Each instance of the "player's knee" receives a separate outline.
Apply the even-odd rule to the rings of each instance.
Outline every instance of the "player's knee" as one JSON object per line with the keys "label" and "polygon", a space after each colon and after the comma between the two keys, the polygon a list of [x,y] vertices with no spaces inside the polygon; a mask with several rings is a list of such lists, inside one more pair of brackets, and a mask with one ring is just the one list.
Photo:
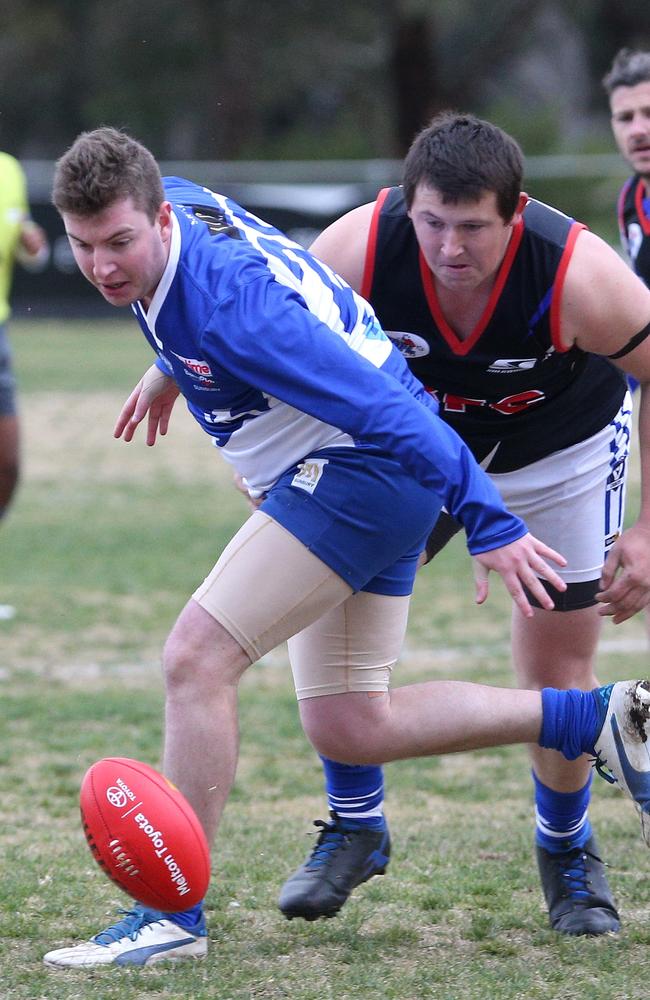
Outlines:
{"label": "player's knee", "polygon": [[194,682],[196,675],[194,668],[196,661],[196,656],[191,643],[186,641],[180,636],[173,634],[167,639],[164,647],[162,660],[163,672],[166,687],[169,692]]}
{"label": "player's knee", "polygon": [[190,608],[185,610],[166,641],[163,653],[163,671],[168,695],[180,695],[195,698],[207,697],[226,687],[236,687],[242,674],[251,662],[244,651],[234,639],[198,607],[192,604]]}
{"label": "player's knee", "polygon": [[300,702],[301,719],[304,731],[313,746],[320,754],[343,763],[354,764],[370,764],[382,762],[381,751],[376,745],[381,729],[378,720],[369,718],[366,710],[367,695],[363,694],[352,700],[342,696],[331,698],[312,698]]}
{"label": "player's knee", "polygon": [[212,659],[204,648],[190,633],[175,631],[168,639],[163,650],[163,671],[167,693],[177,695],[186,693],[190,696],[199,697],[211,687],[218,685],[219,678]]}
{"label": "player's knee", "polygon": [[334,726],[312,726],[306,727],[306,734],[317,752],[324,756],[342,763],[357,765],[371,763],[366,758],[366,749],[354,731],[348,727]]}

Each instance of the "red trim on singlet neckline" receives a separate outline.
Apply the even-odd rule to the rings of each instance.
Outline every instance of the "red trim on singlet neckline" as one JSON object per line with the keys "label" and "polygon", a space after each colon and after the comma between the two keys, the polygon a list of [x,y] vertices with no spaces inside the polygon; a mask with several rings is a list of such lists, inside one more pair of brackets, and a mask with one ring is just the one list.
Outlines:
{"label": "red trim on singlet neckline", "polygon": [[499,270],[487,304],[477,325],[467,339],[461,340],[446,320],[439,303],[432,274],[421,251],[419,253],[420,270],[426,298],[434,320],[448,345],[456,355],[464,356],[473,348],[481,336],[490,320],[502,292],[524,233],[523,217],[513,226],[513,232]]}
{"label": "red trim on singlet neckline", "polygon": [[372,287],[376,256],[376,249],[378,237],[379,221],[381,211],[384,203],[391,189],[389,188],[384,188],[378,194],[372,216],[368,235],[365,260],[360,292],[365,299],[369,300]]}
{"label": "red trim on singlet neckline", "polygon": [[559,353],[564,353],[569,350],[572,345],[568,347],[562,344],[560,333],[560,309],[562,292],[567,270],[574,249],[575,243],[580,232],[588,228],[582,223],[574,222],[569,232],[553,285],[552,297],[550,311],[550,331],[552,344]]}
{"label": "red trim on singlet neckline", "polygon": [[643,204],[643,199],[645,195],[646,187],[644,180],[640,179],[637,185],[635,193],[635,207],[636,213],[641,225],[644,235],[650,235],[650,218],[646,215]]}

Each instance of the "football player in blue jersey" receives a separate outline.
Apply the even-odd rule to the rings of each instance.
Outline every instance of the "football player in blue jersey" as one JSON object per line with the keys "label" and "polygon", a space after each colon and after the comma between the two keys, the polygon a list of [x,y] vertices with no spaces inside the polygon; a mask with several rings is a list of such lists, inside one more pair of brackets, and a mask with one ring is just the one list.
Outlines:
{"label": "football player in blue jersey", "polygon": [[[477,601],[486,600],[488,570],[498,570],[524,617],[533,614],[527,594],[549,610],[553,605],[542,578],[561,596],[566,585],[547,559],[562,567],[564,558],[529,534],[524,521],[507,510],[496,489],[386,337],[371,308],[325,264],[228,199],[179,177],[162,180],[152,153],[123,132],[104,127],[81,135],[56,165],[53,195],[80,270],[112,305],[130,306],[156,358],[119,413],[115,434],[129,440],[140,422],[148,419],[148,440],[153,441],[179,390],[193,415],[263,503],[238,531],[181,612],[166,642],[163,659],[166,693],[164,771],[190,800],[212,842],[234,777],[238,746],[237,687],[243,672],[266,652],[289,639],[292,659],[304,661],[304,642],[316,653],[313,666],[300,662],[299,712],[305,732],[319,753],[357,765],[520,742],[559,749],[569,760],[591,751],[640,807],[644,819],[650,815],[650,765],[645,748],[650,726],[650,682],[621,682],[591,691],[511,690],[444,680],[390,689],[389,674],[401,647],[416,564],[442,505],[461,522],[478,566]],[[87,942],[49,952],[44,961],[52,967],[145,964],[171,958],[199,958],[207,953],[207,930],[202,906],[172,915],[138,906]],[[632,334],[632,319],[613,335],[601,334],[605,352],[623,350]],[[611,586],[612,612],[625,617],[636,598]],[[634,367],[641,379],[646,376],[645,350]]]}
{"label": "football player in blue jersey", "polygon": [[[310,248],[370,301],[384,329],[404,353],[412,370],[439,399],[442,417],[454,427],[492,478],[508,506],[526,519],[531,531],[567,556],[567,566],[559,571],[568,586],[551,611],[538,607],[530,617],[513,607],[512,652],[517,679],[524,687],[562,686],[588,689],[595,684],[594,664],[603,611],[618,622],[648,604],[650,576],[646,464],[642,513],[636,525],[621,535],[631,406],[622,372],[648,371],[650,318],[648,293],[611,248],[572,219],[522,194],[523,157],[515,141],[492,124],[468,115],[441,114],[416,138],[405,160],[403,186],[382,191],[376,202],[353,210],[322,233]],[[618,930],[619,919],[589,819],[590,773],[587,759],[572,762],[533,746],[536,856],[552,926],[560,933],[597,935]],[[278,905],[287,916],[311,919],[337,912],[355,886],[386,866],[371,861],[373,848],[386,829],[381,768],[351,768],[323,760],[331,822],[325,825],[313,853],[283,886]],[[628,155],[650,171],[650,82],[636,83],[633,89],[619,87],[611,96],[616,105],[636,103],[635,122],[625,126]],[[454,530],[444,513],[426,545],[431,559]],[[648,449],[648,393],[639,400],[642,449]],[[606,603],[613,593],[630,585],[625,612]],[[299,688],[301,659],[292,660]]]}

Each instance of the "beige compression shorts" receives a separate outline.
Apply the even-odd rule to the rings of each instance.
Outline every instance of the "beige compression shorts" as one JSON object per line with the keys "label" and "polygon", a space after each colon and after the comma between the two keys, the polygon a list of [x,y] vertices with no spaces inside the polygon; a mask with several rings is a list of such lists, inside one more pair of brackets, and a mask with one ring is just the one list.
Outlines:
{"label": "beige compression shorts", "polygon": [[387,691],[391,669],[400,652],[404,638],[410,598],[356,592],[288,531],[261,511],[256,511],[227,545],[212,571],[191,596],[234,637],[253,662],[287,639],[298,699],[353,691]]}

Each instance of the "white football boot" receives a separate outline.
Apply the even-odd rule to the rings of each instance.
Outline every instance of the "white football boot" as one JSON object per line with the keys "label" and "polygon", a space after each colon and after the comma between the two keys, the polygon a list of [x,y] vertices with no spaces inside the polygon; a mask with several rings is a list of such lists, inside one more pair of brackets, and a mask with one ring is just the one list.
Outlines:
{"label": "white football boot", "polygon": [[600,688],[597,692],[603,713],[603,723],[595,744],[596,767],[600,775],[610,782],[615,782],[633,799],[640,817],[642,833],[646,844],[650,847],[650,680],[620,682]]}
{"label": "white football boot", "polygon": [[136,906],[133,910],[122,911],[125,915],[123,919],[97,935],[89,941],[77,945],[48,952],[43,960],[47,966],[57,968],[90,967],[105,965],[147,965],[163,960],[177,960],[189,958],[203,958],[207,953],[207,932],[204,915],[190,930],[182,927],[158,911]]}

